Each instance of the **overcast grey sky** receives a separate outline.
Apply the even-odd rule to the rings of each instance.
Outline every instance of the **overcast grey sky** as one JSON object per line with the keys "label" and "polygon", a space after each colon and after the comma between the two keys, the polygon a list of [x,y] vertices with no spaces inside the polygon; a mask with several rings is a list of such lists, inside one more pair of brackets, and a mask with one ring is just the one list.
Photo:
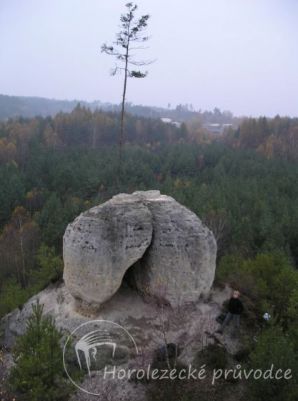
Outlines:
{"label": "overcast grey sky", "polygon": [[[298,115],[298,56],[297,49],[298,27],[298,0],[138,0],[139,14],[150,13],[148,33],[152,35],[149,49],[140,53],[140,57],[157,59],[155,63],[149,66],[149,76],[142,80],[130,79],[128,90],[128,100],[136,104],[157,105],[166,107],[169,102],[173,107],[180,103],[192,103],[196,109],[212,109],[216,106],[224,110],[230,110],[237,115]],[[0,0],[0,93],[13,95],[36,96],[63,99],[101,100],[116,103],[120,102],[122,86],[122,76],[110,77],[109,72],[114,63],[113,58],[100,53],[101,43],[113,41],[119,24],[119,17],[127,1],[112,0]]]}

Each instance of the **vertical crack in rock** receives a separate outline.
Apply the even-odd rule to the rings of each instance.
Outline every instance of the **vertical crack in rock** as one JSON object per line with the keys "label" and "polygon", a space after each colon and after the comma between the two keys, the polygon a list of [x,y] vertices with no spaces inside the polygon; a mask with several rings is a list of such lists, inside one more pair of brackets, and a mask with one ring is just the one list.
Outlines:
{"label": "vertical crack in rock", "polygon": [[131,274],[139,291],[145,294],[169,303],[174,306],[189,302],[197,301],[201,294],[208,292],[213,282],[215,271],[217,246],[213,234],[194,213],[168,196],[161,195],[159,191],[139,191],[132,194],[118,194],[110,200],[82,214],[67,227],[64,237],[64,278],[66,286],[74,297],[88,303],[100,305],[113,296],[120,286],[125,272],[132,266]]}
{"label": "vertical crack in rock", "polygon": [[212,285],[215,273],[217,248],[216,241],[212,233],[193,212],[180,204],[170,197],[157,193],[153,196],[147,197],[145,192],[136,192],[132,194],[142,199],[151,211],[153,218],[153,240],[142,258],[137,262],[134,272],[136,287],[143,293],[168,303],[174,307],[191,302],[196,302],[202,294],[208,293]]}

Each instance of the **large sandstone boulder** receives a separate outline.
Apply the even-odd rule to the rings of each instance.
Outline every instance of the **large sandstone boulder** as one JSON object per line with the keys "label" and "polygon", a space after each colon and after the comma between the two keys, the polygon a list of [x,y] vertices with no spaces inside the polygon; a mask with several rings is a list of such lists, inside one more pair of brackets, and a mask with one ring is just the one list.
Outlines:
{"label": "large sandstone boulder", "polygon": [[64,236],[64,278],[67,288],[74,297],[91,304],[99,305],[110,299],[120,286],[125,272],[130,268],[130,276],[140,292],[168,303],[174,306],[197,301],[200,295],[208,292],[213,282],[216,262],[216,242],[212,233],[196,215],[169,196],[161,195],[159,191],[138,191],[130,195],[122,194],[115,196],[109,201],[82,214],[68,226]]}
{"label": "large sandstone boulder", "polygon": [[91,209],[77,217],[73,223],[69,224],[64,235],[63,242],[64,272],[64,281],[69,291],[74,297],[87,303],[100,305],[110,298],[119,288],[126,270],[142,257],[151,242],[152,232],[152,215],[146,206],[135,197],[122,195]]}
{"label": "large sandstone boulder", "polygon": [[164,300],[174,306],[197,301],[200,295],[208,293],[212,285],[215,273],[217,245],[212,233],[193,212],[181,205],[169,196],[159,195],[148,199],[145,195],[139,194],[153,215],[153,237],[150,246],[143,257],[134,268],[134,277],[137,288],[143,292],[160,300]]}

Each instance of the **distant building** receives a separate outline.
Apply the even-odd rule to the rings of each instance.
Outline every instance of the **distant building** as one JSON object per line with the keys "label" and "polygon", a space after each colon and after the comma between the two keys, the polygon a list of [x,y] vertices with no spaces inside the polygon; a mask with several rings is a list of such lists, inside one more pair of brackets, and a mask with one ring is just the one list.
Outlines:
{"label": "distant building", "polygon": [[163,117],[161,119],[162,122],[167,123],[172,123],[172,119],[171,118],[167,118]]}
{"label": "distant building", "polygon": [[217,134],[222,134],[226,128],[233,127],[233,124],[229,124],[225,123],[226,124],[214,123],[205,123],[203,126],[204,128],[212,133]]}
{"label": "distant building", "polygon": [[177,127],[178,128],[180,128],[182,123],[180,122],[174,121],[170,118],[163,117],[162,116],[161,121],[164,123],[173,125]]}

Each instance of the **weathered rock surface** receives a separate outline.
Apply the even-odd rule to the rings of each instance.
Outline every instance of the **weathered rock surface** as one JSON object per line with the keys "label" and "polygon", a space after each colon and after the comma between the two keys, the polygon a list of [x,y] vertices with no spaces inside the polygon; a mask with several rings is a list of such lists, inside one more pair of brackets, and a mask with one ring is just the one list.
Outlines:
{"label": "weathered rock surface", "polygon": [[122,195],[114,198],[81,214],[73,223],[69,224],[64,235],[63,255],[64,259],[64,280],[68,289],[73,296],[88,303],[100,305],[110,298],[119,288],[126,270],[139,259],[140,259],[151,242],[152,232],[152,217],[148,208],[135,197]]}
{"label": "weathered rock surface", "polygon": [[68,226],[64,236],[64,278],[66,286],[73,296],[87,303],[99,305],[110,299],[120,286],[125,272],[131,267],[130,274],[138,290],[145,294],[168,303],[174,306],[197,301],[200,296],[209,291],[213,282],[215,271],[217,245],[212,233],[195,214],[169,196],[161,195],[159,191],[139,191],[132,194],[119,194],[103,204],[93,208],[79,216],[73,223]]}
{"label": "weathered rock surface", "polygon": [[[206,333],[212,333],[218,329],[216,318],[221,311],[221,305],[231,296],[231,289],[227,288],[223,290],[212,289],[208,297],[208,302],[201,300],[195,304],[186,306],[175,310],[166,306],[162,309],[157,304],[145,302],[142,296],[127,286],[121,286],[120,290],[94,314],[86,316],[78,313],[75,301],[64,284],[50,286],[31,298],[21,309],[17,309],[4,317],[0,323],[0,330],[3,335],[0,341],[0,345],[10,348],[14,345],[17,336],[24,334],[29,316],[32,314],[32,305],[38,302],[43,305],[45,314],[52,316],[55,320],[56,327],[65,331],[65,336],[81,325],[94,320],[101,320],[113,322],[121,325],[132,335],[140,351],[138,357],[132,358],[127,362],[117,361],[120,369],[147,369],[148,364],[152,362],[157,349],[165,345],[164,334],[164,327],[167,327],[167,341],[178,345],[181,350],[179,361],[185,365],[194,364],[195,356],[202,348],[214,343],[214,338]],[[98,399],[106,399],[107,394],[115,399],[119,399],[141,401],[146,400],[146,388],[127,379],[122,380],[114,379],[103,379],[101,375],[96,374],[90,378],[86,375],[80,386],[99,394]],[[227,332],[222,339],[228,352],[235,353],[240,347]],[[78,390],[71,399],[75,401],[90,401],[90,395]],[[12,364],[11,355],[7,354],[7,364],[4,360],[4,372],[8,372]],[[79,338],[73,337],[73,347]]]}
{"label": "weathered rock surface", "polygon": [[193,212],[178,203],[172,197],[157,194],[148,198],[145,193],[135,193],[142,198],[153,215],[153,237],[150,246],[143,257],[134,268],[134,275],[137,288],[143,292],[160,300],[164,300],[174,306],[197,301],[201,294],[206,294],[210,289],[214,279],[216,263],[216,255],[217,247],[215,239],[212,233]]}

